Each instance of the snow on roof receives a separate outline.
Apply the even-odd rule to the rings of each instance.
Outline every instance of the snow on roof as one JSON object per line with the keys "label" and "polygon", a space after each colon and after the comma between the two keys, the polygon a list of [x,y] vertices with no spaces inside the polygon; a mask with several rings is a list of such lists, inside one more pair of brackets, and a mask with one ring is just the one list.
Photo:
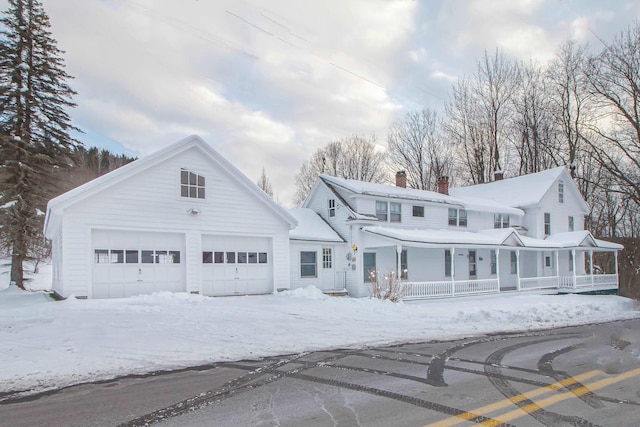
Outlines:
{"label": "snow on roof", "polygon": [[466,195],[463,197],[455,197],[451,195],[447,195],[432,191],[407,188],[390,185],[367,182],[349,179],[338,178],[322,174],[320,178],[324,181],[347,190],[358,194],[389,198],[395,198],[436,203],[442,203],[451,205],[460,206],[468,210],[496,213],[506,213],[521,216],[525,215],[523,211],[506,204],[482,198],[474,197],[475,195]]}
{"label": "snow on roof", "polygon": [[291,215],[298,221],[297,227],[289,231],[290,240],[305,240],[331,242],[345,242],[313,209],[303,208],[293,208],[288,210]]}
{"label": "snow on roof", "polygon": [[504,245],[511,241],[510,246],[523,246],[519,236],[513,228],[480,230],[476,232],[444,229],[412,229],[394,228],[375,226],[363,227],[363,231],[389,238],[405,242],[440,245],[474,245],[495,246]]}
{"label": "snow on roof", "polygon": [[624,249],[624,246],[620,244],[612,242],[602,240],[598,239],[594,239],[598,248],[609,249],[621,250]]}
{"label": "snow on roof", "polygon": [[558,233],[548,236],[544,239],[538,239],[525,236],[521,236],[521,238],[525,244],[526,247],[535,248],[564,248],[593,247],[605,249],[614,249],[618,250],[623,249],[623,246],[616,243],[595,239],[589,231],[585,230],[578,231]]}
{"label": "snow on roof", "polygon": [[491,200],[498,203],[513,207],[525,207],[538,204],[548,190],[566,169],[565,167],[558,167],[536,173],[480,184],[457,188],[450,188],[449,191],[452,196],[463,198],[470,197],[474,197]]}

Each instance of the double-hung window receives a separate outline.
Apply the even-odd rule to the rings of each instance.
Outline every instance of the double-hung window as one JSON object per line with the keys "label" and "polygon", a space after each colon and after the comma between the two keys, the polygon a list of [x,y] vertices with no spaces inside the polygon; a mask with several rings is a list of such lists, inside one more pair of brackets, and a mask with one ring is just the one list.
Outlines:
{"label": "double-hung window", "polygon": [[568,219],[568,231],[574,231],[574,218],[573,216],[569,216]]}
{"label": "double-hung window", "polygon": [[549,213],[544,213],[544,234],[547,236],[551,234],[551,214]]}
{"label": "double-hung window", "polygon": [[391,202],[390,205],[390,221],[393,222],[401,222],[401,203],[397,203]]}
{"label": "double-hung window", "polygon": [[509,228],[510,226],[510,216],[506,214],[495,214],[494,217],[494,228],[498,229],[503,228]]}
{"label": "double-hung window", "polygon": [[424,217],[424,206],[415,206],[415,204],[412,208],[412,216],[415,217]]}
{"label": "double-hung window", "polygon": [[388,203],[383,201],[376,201],[376,217],[381,221],[388,221]]}
{"label": "double-hung window", "polygon": [[560,203],[564,203],[564,185],[563,181],[559,181],[558,184],[558,202]]}
{"label": "double-hung window", "polygon": [[451,265],[452,261],[452,255],[450,250],[445,250],[444,257],[444,261],[445,277],[451,277],[452,273]]}
{"label": "double-hung window", "polygon": [[316,251],[300,251],[300,276],[303,278],[313,278],[317,277],[317,268]]}
{"label": "double-hung window", "polygon": [[448,213],[448,225],[454,226],[467,227],[467,211],[464,209],[449,208]]}
{"label": "double-hung window", "polygon": [[329,199],[328,202],[328,211],[329,217],[335,217],[336,212],[336,208],[335,199]]}
{"label": "double-hung window", "polygon": [[456,226],[457,224],[457,209],[453,208],[449,208],[448,213],[448,224],[452,226]]}

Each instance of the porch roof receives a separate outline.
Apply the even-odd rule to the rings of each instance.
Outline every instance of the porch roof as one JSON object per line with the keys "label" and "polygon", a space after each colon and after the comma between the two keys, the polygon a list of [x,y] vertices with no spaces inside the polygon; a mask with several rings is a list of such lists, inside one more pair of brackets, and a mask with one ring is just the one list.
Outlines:
{"label": "porch roof", "polygon": [[361,230],[378,237],[398,243],[404,243],[412,246],[429,247],[455,246],[474,247],[496,247],[501,246],[520,247],[525,246],[517,232],[513,228],[499,229],[492,229],[475,231],[465,231],[441,229],[409,229],[374,226],[366,226]]}
{"label": "porch roof", "polygon": [[535,248],[561,249],[580,248],[595,248],[611,250],[619,250],[624,249],[622,245],[615,243],[597,239],[587,230],[579,230],[581,231],[565,232],[553,234],[544,239],[537,239],[524,236],[520,236],[524,242],[526,247]]}
{"label": "porch roof", "polygon": [[315,241],[328,242],[335,242],[344,243],[344,241],[316,212],[311,209],[305,208],[294,208],[287,210],[298,222],[297,226],[288,233],[291,240]]}

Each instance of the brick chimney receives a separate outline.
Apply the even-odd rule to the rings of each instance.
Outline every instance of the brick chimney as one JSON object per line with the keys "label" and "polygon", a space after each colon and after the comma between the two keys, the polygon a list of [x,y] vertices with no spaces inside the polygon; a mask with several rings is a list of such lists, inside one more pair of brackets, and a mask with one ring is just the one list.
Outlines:
{"label": "brick chimney", "polygon": [[406,188],[406,172],[403,170],[396,172],[396,186],[399,187]]}
{"label": "brick chimney", "polygon": [[504,172],[502,171],[495,171],[494,174],[494,181],[498,181],[503,179],[504,177]]}
{"label": "brick chimney", "polygon": [[437,179],[438,188],[438,193],[445,194],[443,195],[448,195],[449,183],[449,177],[447,176],[442,176]]}

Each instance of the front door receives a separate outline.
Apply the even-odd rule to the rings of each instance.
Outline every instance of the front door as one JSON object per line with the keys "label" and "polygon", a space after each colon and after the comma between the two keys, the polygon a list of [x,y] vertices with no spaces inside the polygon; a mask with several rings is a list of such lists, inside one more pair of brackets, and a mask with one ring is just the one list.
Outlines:
{"label": "front door", "polygon": [[365,284],[371,282],[371,275],[376,269],[376,253],[367,253],[366,251],[363,255],[363,267],[364,276],[363,278]]}
{"label": "front door", "polygon": [[477,277],[477,269],[476,254],[476,250],[469,250],[468,256],[469,264],[469,279],[474,281]]}

